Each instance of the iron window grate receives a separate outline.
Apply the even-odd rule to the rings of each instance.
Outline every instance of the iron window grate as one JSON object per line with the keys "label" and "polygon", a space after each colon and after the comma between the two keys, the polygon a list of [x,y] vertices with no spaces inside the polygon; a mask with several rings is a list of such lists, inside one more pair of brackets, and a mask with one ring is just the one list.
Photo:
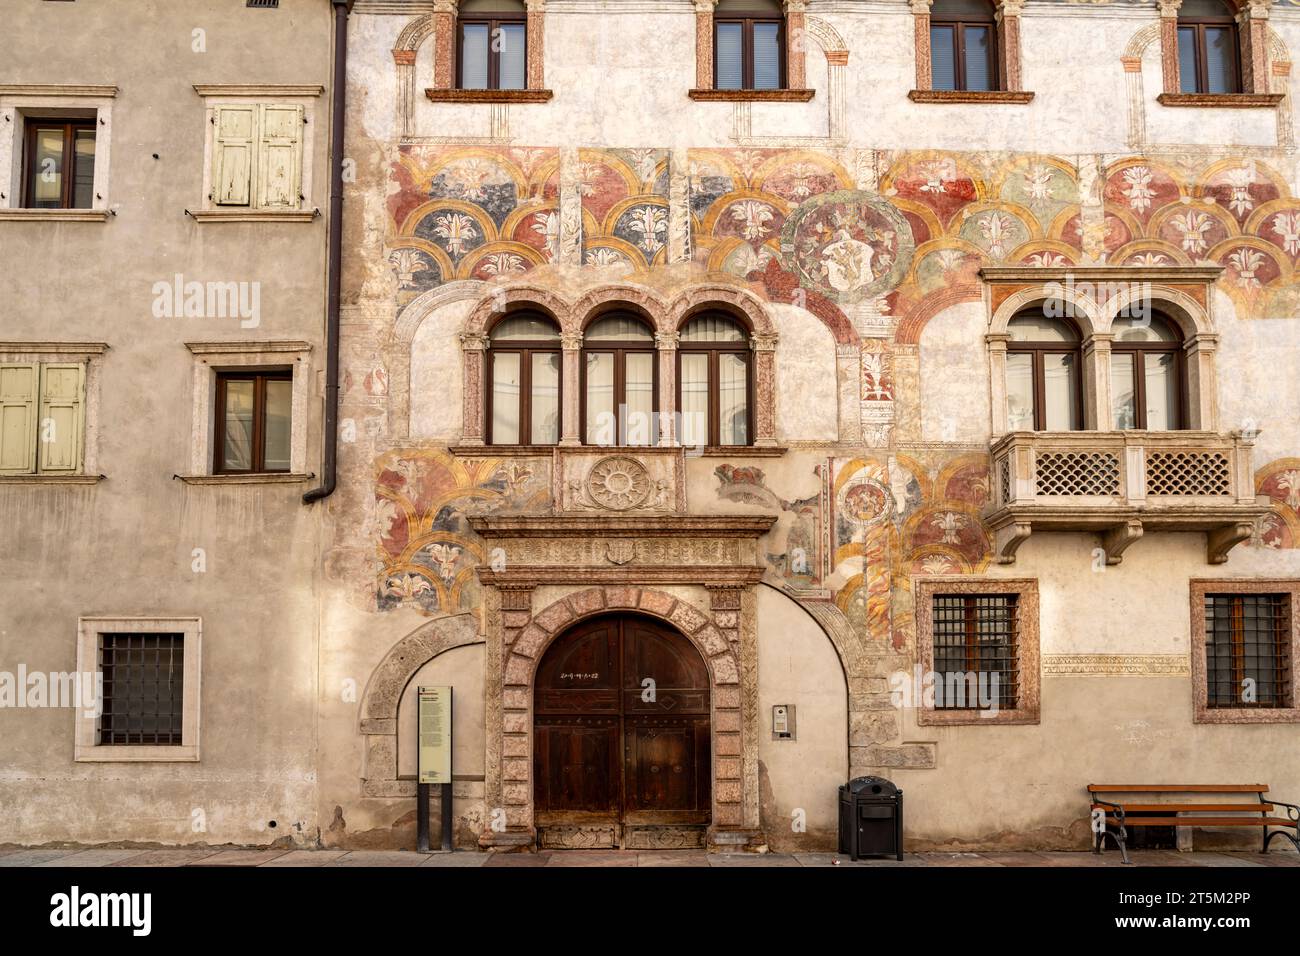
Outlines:
{"label": "iron window grate", "polygon": [[104,745],[181,745],[183,708],[183,633],[107,633],[100,635],[99,666],[103,678],[102,709],[97,735],[97,744]]}
{"label": "iron window grate", "polygon": [[247,0],[246,6],[250,8],[277,8],[279,0]]}
{"label": "iron window grate", "polygon": [[933,642],[935,681],[935,708],[965,710],[989,708],[1015,709],[1019,680],[1017,595],[1011,594],[996,595],[935,595],[933,602]]}
{"label": "iron window grate", "polygon": [[1205,599],[1207,706],[1214,708],[1290,707],[1291,662],[1289,645],[1290,617],[1289,597],[1285,594],[1252,594],[1209,595]]}

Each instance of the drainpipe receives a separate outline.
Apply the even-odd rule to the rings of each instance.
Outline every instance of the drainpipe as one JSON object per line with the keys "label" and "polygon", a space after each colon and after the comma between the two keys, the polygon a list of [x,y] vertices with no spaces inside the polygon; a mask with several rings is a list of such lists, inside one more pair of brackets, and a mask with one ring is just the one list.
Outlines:
{"label": "drainpipe", "polygon": [[307,505],[330,496],[336,488],[338,439],[340,292],[341,284],[344,134],[346,83],[347,20],[353,0],[332,0],[334,15],[334,63],[331,112],[330,183],[328,246],[325,406],[323,424],[324,452],[321,484],[304,494],[303,501]]}

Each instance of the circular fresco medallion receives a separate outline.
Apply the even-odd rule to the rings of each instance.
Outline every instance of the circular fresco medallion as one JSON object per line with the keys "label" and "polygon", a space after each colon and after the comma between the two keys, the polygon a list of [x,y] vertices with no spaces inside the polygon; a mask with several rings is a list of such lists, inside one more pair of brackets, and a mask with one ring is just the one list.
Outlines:
{"label": "circular fresco medallion", "polygon": [[900,211],[874,193],[846,190],[818,196],[800,205],[788,218],[782,232],[782,252],[805,288],[814,288],[838,303],[858,302],[883,296],[899,284],[910,265],[915,245],[910,225]]}
{"label": "circular fresco medallion", "polygon": [[642,463],[633,458],[625,456],[611,456],[599,460],[592,468],[586,477],[586,488],[591,500],[601,507],[616,511],[628,510],[644,504],[650,495],[652,486],[648,472]]}
{"label": "circular fresco medallion", "polygon": [[839,514],[860,527],[867,527],[884,520],[891,515],[893,502],[891,491],[881,483],[871,478],[860,478],[849,482],[840,490],[837,501]]}

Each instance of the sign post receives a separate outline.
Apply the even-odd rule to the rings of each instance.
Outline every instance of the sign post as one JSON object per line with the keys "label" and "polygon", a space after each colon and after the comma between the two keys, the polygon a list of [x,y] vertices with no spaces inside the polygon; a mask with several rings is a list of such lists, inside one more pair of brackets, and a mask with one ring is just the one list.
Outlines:
{"label": "sign post", "polygon": [[418,718],[417,849],[422,852],[430,851],[429,814],[430,787],[436,784],[441,787],[442,851],[452,851],[453,813],[452,794],[452,687],[448,685],[418,687]]}

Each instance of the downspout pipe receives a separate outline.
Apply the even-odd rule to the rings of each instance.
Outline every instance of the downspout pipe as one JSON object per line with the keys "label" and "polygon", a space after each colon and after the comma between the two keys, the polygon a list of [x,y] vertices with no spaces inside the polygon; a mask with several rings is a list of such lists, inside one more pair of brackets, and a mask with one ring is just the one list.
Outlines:
{"label": "downspout pipe", "polygon": [[331,94],[330,195],[329,206],[326,341],[326,375],[323,426],[324,453],[321,484],[303,494],[303,503],[310,504],[328,497],[335,491],[337,480],[339,382],[339,345],[342,249],[343,177],[345,129],[347,32],[348,17],[353,0],[332,0],[334,20],[333,84]]}

